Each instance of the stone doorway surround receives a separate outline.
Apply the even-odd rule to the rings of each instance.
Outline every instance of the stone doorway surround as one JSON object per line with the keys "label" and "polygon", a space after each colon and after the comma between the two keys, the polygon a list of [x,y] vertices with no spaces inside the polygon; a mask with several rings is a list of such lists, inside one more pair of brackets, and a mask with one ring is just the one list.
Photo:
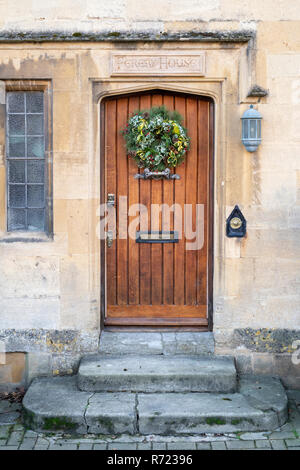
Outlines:
{"label": "stone doorway surround", "polygon": [[[213,314],[209,320],[209,329],[213,331],[213,323],[217,328],[219,315],[223,313],[223,307],[226,288],[225,284],[226,257],[234,256],[239,250],[239,241],[226,239],[224,222],[231,206],[227,210],[226,189],[227,173],[235,154],[241,151],[239,129],[240,110],[238,104],[256,101],[246,96],[254,79],[251,65],[253,60],[252,39],[247,38],[246,42],[218,43],[163,43],[159,45],[154,43],[145,43],[130,49],[124,44],[118,45],[118,53],[114,50],[108,52],[104,68],[110,76],[99,78],[90,78],[92,89],[91,120],[92,124],[90,136],[90,199],[98,203],[100,196],[98,190],[101,186],[101,171],[99,158],[101,142],[99,137],[102,120],[100,113],[100,105],[103,99],[107,97],[153,90],[166,90],[172,92],[181,92],[213,98],[215,111],[214,152],[214,273],[213,287],[214,297],[212,310]],[[93,235],[96,224],[95,214],[91,214],[90,225],[90,278],[94,282],[90,285],[96,296],[101,294],[96,290],[101,283],[99,268],[101,262],[98,241]],[[185,67],[183,72],[178,73],[178,67],[159,73],[155,64],[146,71],[143,60],[148,58],[164,61],[168,57],[181,61],[186,58],[197,57],[198,61],[192,68]],[[237,200],[242,199],[243,181],[250,176],[245,170],[238,185],[232,190]],[[136,65],[134,57],[138,57],[142,65]],[[103,327],[103,318],[100,323]],[[120,67],[117,60],[121,61]],[[244,181],[246,187],[248,181]]]}

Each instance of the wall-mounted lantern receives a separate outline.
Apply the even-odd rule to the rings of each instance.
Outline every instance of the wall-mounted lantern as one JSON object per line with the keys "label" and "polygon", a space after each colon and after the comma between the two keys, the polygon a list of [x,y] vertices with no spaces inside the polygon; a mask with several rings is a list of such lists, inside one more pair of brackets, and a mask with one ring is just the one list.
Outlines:
{"label": "wall-mounted lantern", "polygon": [[255,152],[260,144],[261,142],[261,125],[262,115],[250,105],[250,108],[246,110],[242,116],[242,141],[245,147],[248,152]]}

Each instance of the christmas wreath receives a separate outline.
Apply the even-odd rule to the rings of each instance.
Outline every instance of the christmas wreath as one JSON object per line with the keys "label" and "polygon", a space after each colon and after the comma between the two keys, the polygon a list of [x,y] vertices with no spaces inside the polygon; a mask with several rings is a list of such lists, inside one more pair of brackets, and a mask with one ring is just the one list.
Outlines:
{"label": "christmas wreath", "polygon": [[182,163],[185,155],[190,146],[190,140],[185,129],[182,124],[182,118],[178,112],[168,110],[163,106],[158,107],[153,107],[149,110],[135,112],[128,121],[125,128],[121,131],[124,136],[126,143],[127,155],[136,161],[138,167],[160,172],[166,169],[176,167]]}

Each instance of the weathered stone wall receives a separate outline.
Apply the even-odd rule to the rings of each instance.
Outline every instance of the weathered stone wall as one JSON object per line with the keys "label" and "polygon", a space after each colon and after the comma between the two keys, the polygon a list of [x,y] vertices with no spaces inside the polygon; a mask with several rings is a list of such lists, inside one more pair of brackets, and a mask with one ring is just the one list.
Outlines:
{"label": "weathered stone wall", "polygon": [[2,0],[0,5],[1,29],[21,32],[32,31],[68,31],[72,33],[79,31],[83,32],[114,31],[143,31],[148,30],[152,32],[190,30],[198,29],[199,25],[202,31],[219,28],[226,30],[248,27],[255,29],[263,23],[272,28],[272,22],[299,21],[300,17],[299,5],[297,1],[282,0],[275,2],[271,0],[260,1],[254,0],[250,2],[229,0],[150,0],[141,4],[139,0],[47,0],[47,2],[41,2],[37,0],[11,1]]}
{"label": "weathered stone wall", "polygon": [[[299,368],[291,362],[292,343],[299,338],[300,322],[299,286],[300,282],[300,162],[298,155],[300,136],[300,2],[266,0],[249,2],[186,0],[149,1],[143,4],[134,0],[87,1],[75,0],[22,1],[0,1],[0,78],[1,82],[0,103],[0,328],[8,350],[28,353],[32,364],[44,354],[40,372],[75,370],[79,355],[97,348],[100,325],[100,295],[99,248],[96,236],[97,210],[99,199],[99,141],[98,100],[101,93],[157,87],[207,94],[215,99],[216,107],[214,325],[217,353],[233,353],[238,356],[241,370],[269,371],[300,380]],[[25,236],[18,241],[5,233],[5,177],[3,113],[5,83],[9,80],[39,80],[49,81],[52,107],[53,194],[54,238]],[[200,50],[206,53],[206,72],[204,77],[117,79],[110,76],[110,57],[111,51],[160,50]],[[240,117],[250,103],[254,103],[263,115],[262,144],[255,154],[247,154],[240,141]],[[241,240],[225,239],[225,218],[238,203],[248,221],[247,237]],[[254,339],[270,330],[282,336],[283,350],[264,339],[259,345]],[[269,91],[266,97],[247,97],[250,88],[256,84]]]}

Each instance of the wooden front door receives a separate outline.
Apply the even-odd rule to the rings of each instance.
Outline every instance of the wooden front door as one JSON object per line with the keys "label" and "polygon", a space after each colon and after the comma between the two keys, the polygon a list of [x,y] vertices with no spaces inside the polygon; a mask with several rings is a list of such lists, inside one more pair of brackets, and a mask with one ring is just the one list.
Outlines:
{"label": "wooden front door", "polygon": [[[102,104],[102,202],[106,202],[109,194],[115,196],[116,237],[109,248],[106,240],[102,242],[102,253],[104,282],[103,297],[104,321],[106,325],[196,326],[205,328],[208,324],[208,316],[212,292],[212,226],[213,212],[212,208],[213,160],[213,103],[207,98],[161,91],[128,95],[105,99]],[[127,158],[124,139],[120,132],[127,122],[129,114],[139,109],[146,109],[163,104],[170,110],[176,109],[184,118],[184,124],[191,139],[191,147],[186,156],[184,164],[175,170],[181,179],[171,180],[146,180],[133,178],[136,173],[141,172],[133,161]],[[138,217],[136,232],[174,231],[174,211],[169,213],[165,207],[174,205],[182,210],[182,238],[176,242],[138,243],[134,237],[126,236],[126,228]],[[190,206],[189,213],[193,217],[192,229],[196,230],[196,206],[203,207],[203,247],[187,250],[187,244],[192,241],[184,226],[186,205]],[[141,203],[148,209],[147,214],[143,212],[124,215],[124,208],[128,211],[131,205]],[[165,204],[161,210],[155,209],[160,205]],[[123,212],[119,213],[121,203]],[[169,225],[168,218],[171,213]]]}

